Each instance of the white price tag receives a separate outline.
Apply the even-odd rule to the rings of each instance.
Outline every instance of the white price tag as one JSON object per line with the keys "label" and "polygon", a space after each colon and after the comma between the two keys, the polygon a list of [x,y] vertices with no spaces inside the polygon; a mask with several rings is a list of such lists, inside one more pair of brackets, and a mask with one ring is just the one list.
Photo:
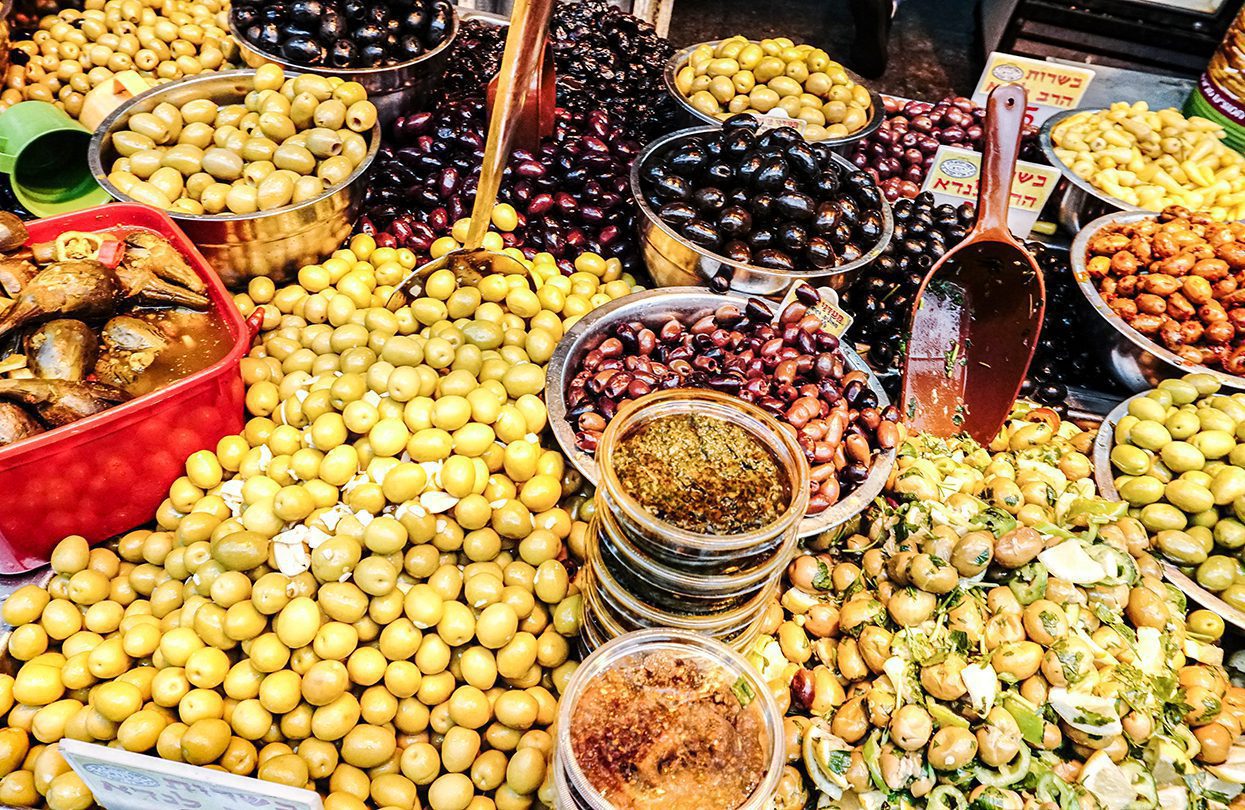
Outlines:
{"label": "white price tag", "polygon": [[[957,207],[965,201],[977,202],[982,156],[977,152],[943,145],[938,148],[921,190],[931,192],[938,204],[947,203]],[[1008,217],[1009,228],[1016,237],[1022,239],[1028,236],[1042,209],[1060,178],[1059,170],[1019,160],[1012,179]]]}
{"label": "white price tag", "polygon": [[[821,329],[841,338],[854,322],[854,318],[840,307],[840,300],[836,290],[826,287],[816,289],[819,295],[820,301],[808,307],[806,314],[816,316],[821,323]],[[806,282],[797,282],[791,286],[775,312],[774,321],[776,323],[789,304],[797,300],[797,288]]]}
{"label": "white price tag", "polygon": [[997,52],[991,52],[972,98],[977,104],[985,106],[990,91],[1002,84],[1014,83],[1022,85],[1027,93],[1026,125],[1039,126],[1048,118],[1059,112],[1077,108],[1095,75],[1093,69],[1044,61]]}
{"label": "white price tag", "polygon": [[107,810],[323,810],[322,798],[314,792],[217,771],[75,740],[65,739],[60,742],[59,749],[64,758],[92,792],[96,803]]}

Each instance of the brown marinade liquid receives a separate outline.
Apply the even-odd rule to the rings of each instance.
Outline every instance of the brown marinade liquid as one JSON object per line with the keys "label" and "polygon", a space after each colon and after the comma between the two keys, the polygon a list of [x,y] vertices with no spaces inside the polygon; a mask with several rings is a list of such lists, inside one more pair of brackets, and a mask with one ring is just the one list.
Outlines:
{"label": "brown marinade liquid", "polygon": [[745,533],[773,524],[787,509],[791,501],[790,482],[770,450],[745,429],[719,418],[692,414],[677,414],[656,418],[624,436],[613,456],[613,467],[623,489],[656,517],[691,532],[726,535]]}
{"label": "brown marinade liquid", "polygon": [[698,808],[732,810],[744,804],[760,784],[767,768],[762,720],[758,705],[743,706],[732,687],[733,676],[724,669],[666,651],[630,656],[594,678],[576,704],[571,720],[571,746],[586,779],[618,810],[662,810]]}

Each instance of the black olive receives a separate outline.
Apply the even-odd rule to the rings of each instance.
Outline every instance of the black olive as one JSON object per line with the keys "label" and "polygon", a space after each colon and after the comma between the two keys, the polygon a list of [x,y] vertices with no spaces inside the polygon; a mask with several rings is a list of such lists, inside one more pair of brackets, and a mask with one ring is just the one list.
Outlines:
{"label": "black olive", "polygon": [[739,163],[736,169],[736,174],[743,182],[749,182],[756,174],[759,170],[764,160],[759,154],[754,153],[744,157]]}
{"label": "black olive", "polygon": [[819,174],[819,162],[816,154],[807,143],[800,141],[789,145],[786,152],[788,162],[794,172],[804,178],[815,181]]}
{"label": "black olive", "polygon": [[808,243],[808,231],[802,226],[793,222],[781,226],[778,231],[778,238],[781,245],[785,248],[793,252],[804,250]]}
{"label": "black olive", "polygon": [[735,179],[735,169],[728,163],[724,161],[715,161],[707,166],[704,172],[704,176],[708,181],[724,185],[729,183]]}
{"label": "black olive", "polygon": [[779,192],[783,190],[783,184],[789,174],[789,168],[785,160],[780,157],[770,157],[764,161],[752,179],[753,185],[761,191],[774,192]]}
{"label": "black olive", "polygon": [[851,191],[855,192],[863,189],[872,187],[875,183],[867,173],[860,171],[851,171],[844,179],[844,185]]}
{"label": "black olive", "polygon": [[871,244],[875,242],[880,238],[882,231],[882,223],[881,216],[876,213],[870,213],[863,218],[857,227],[857,231],[862,238]]}
{"label": "black olive", "polygon": [[692,197],[697,206],[703,211],[720,211],[726,204],[726,195],[722,190],[716,187],[712,186],[698,189],[693,192]]}
{"label": "black olive", "polygon": [[[647,165],[643,168],[642,172],[644,179],[651,183],[655,183],[665,176],[668,172],[665,166],[657,163]],[[447,134],[447,138],[453,136],[452,132]]]}
{"label": "black olive", "polygon": [[865,188],[856,190],[853,194],[854,199],[859,203],[861,207],[867,210],[879,210],[882,202],[882,197],[880,192],[877,187],[872,185]]}
{"label": "black olive", "polygon": [[416,4],[402,19],[402,26],[407,31],[421,35],[425,33],[430,17],[429,11],[424,7]]}
{"label": "black olive", "polygon": [[367,23],[360,26],[354,32],[354,40],[358,45],[363,46],[377,44],[384,40],[386,33],[384,29],[379,25],[374,23]]}
{"label": "black olive", "polygon": [[724,233],[730,235],[739,235],[747,233],[752,227],[752,217],[748,210],[739,205],[732,205],[723,209],[718,218],[718,227]]}
{"label": "black olive", "polygon": [[776,244],[776,237],[774,231],[767,229],[758,229],[753,231],[747,235],[746,241],[752,247],[754,251],[766,248]]}
{"label": "black olive", "polygon": [[289,20],[295,24],[308,27],[318,27],[325,10],[324,4],[317,0],[293,0],[289,6]]}
{"label": "black olive", "polygon": [[767,248],[755,252],[753,262],[757,266],[766,268],[790,271],[794,269],[794,263],[791,257],[787,254],[779,250]]}
{"label": "black olive", "polygon": [[425,54],[426,50],[423,44],[417,35],[413,34],[409,34],[402,37],[399,42],[398,52],[404,60],[410,60],[415,59]]}
{"label": "black olive", "polygon": [[363,64],[374,64],[386,60],[388,55],[386,48],[379,44],[367,44],[359,48],[359,61]]}
{"label": "black olive", "polygon": [[767,218],[771,215],[774,208],[774,198],[768,194],[757,194],[750,200],[749,207],[755,219],[763,219]]}
{"label": "black olive", "polygon": [[859,246],[854,243],[849,242],[841,247],[840,251],[840,255],[843,263],[849,263],[855,261],[861,257],[863,253]]}
{"label": "black olive", "polygon": [[814,200],[807,195],[799,193],[784,193],[775,198],[774,206],[777,213],[785,218],[801,221],[812,221],[816,213]]}
{"label": "black olive", "polygon": [[805,255],[810,263],[816,268],[821,269],[832,267],[838,264],[837,253],[831,243],[826,238],[815,236],[809,239],[805,251]]}
{"label": "black olive", "polygon": [[841,249],[852,240],[853,230],[852,226],[845,221],[840,219],[828,233],[824,234],[835,244]]}
{"label": "black olive", "polygon": [[690,241],[704,247],[715,247],[721,240],[718,230],[712,224],[701,219],[694,219],[682,225],[681,234]]}
{"label": "black olive", "polygon": [[318,33],[321,43],[330,42],[334,44],[345,36],[347,32],[347,23],[345,17],[335,8],[331,6],[325,8],[323,13],[319,20]]}
{"label": "black olive", "polygon": [[732,240],[724,245],[722,249],[722,254],[728,258],[734,261],[746,263],[750,263],[752,256],[752,249],[745,243],[738,240]]}
{"label": "black olive", "polygon": [[687,179],[678,175],[663,175],[654,184],[657,194],[665,199],[687,199],[691,193],[691,185]]}
{"label": "black olive", "polygon": [[841,176],[837,166],[832,166],[822,170],[816,181],[816,190],[818,194],[824,197],[831,197],[839,193],[841,186]]}
{"label": "black olive", "polygon": [[452,23],[452,12],[448,6],[440,6],[435,7],[428,25],[426,33],[426,45],[433,46],[439,44],[445,39]]}
{"label": "black olive", "polygon": [[760,125],[760,121],[753,115],[744,113],[740,113],[730,117],[723,122],[723,131],[729,131],[740,129],[752,132],[756,132]]}
{"label": "black olive", "polygon": [[671,152],[665,162],[671,171],[679,175],[690,176],[696,173],[708,160],[707,152],[700,143],[694,142],[682,145]]}
{"label": "black olive", "polygon": [[861,215],[859,207],[851,197],[844,197],[839,200],[839,212],[841,221],[851,226],[855,226],[860,220]]}
{"label": "black olive", "polygon": [[723,154],[732,158],[738,159],[747,154],[754,144],[754,139],[750,130],[739,128],[724,134],[721,140]]}
{"label": "black olive", "polygon": [[347,19],[358,22],[363,20],[367,12],[368,5],[363,0],[345,0],[342,4],[342,10]]}
{"label": "black olive", "polygon": [[371,21],[383,25],[390,17],[389,10],[386,5],[382,4],[375,4],[370,6],[365,14],[365,20]]}
{"label": "black olive", "polygon": [[815,232],[823,234],[828,233],[834,230],[838,223],[840,218],[840,213],[838,203],[833,202],[823,202],[818,206],[812,227]]}
{"label": "black olive", "polygon": [[282,32],[276,23],[268,22],[258,27],[255,36],[247,36],[250,39],[262,48],[269,50],[275,50],[280,45],[282,38]]}
{"label": "black olive", "polygon": [[259,13],[256,8],[249,6],[242,6],[234,5],[231,12],[233,21],[239,30],[244,31],[259,19]]}
{"label": "black olive", "polygon": [[685,224],[697,217],[697,211],[693,206],[685,202],[679,201],[664,204],[658,211],[658,214],[663,221],[677,226]]}

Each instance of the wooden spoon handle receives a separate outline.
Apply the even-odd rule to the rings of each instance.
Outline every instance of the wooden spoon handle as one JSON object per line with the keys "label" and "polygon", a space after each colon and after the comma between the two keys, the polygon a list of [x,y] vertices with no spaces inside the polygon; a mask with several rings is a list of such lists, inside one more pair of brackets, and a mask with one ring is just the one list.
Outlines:
{"label": "wooden spoon handle", "polygon": [[471,227],[464,245],[465,249],[475,249],[481,246],[491,218],[492,209],[499,190],[503,172],[510,155],[510,145],[529,90],[533,85],[536,72],[541,69],[541,60],[554,0],[515,0],[498,77],[498,84],[488,124],[488,132],[482,168],[471,215]]}
{"label": "wooden spoon handle", "polygon": [[988,96],[985,121],[986,138],[978,200],[978,210],[974,233],[979,236],[988,235],[998,241],[1013,241],[1008,226],[1008,214],[1012,179],[1018,158],[1027,100],[1025,89],[1018,84],[1005,84],[995,88]]}

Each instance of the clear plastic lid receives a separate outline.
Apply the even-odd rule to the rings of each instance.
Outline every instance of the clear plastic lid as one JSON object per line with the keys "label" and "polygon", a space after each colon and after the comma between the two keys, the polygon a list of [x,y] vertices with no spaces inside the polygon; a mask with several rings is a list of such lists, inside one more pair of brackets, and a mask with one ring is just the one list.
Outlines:
{"label": "clear plastic lid", "polygon": [[697,634],[671,629],[654,629],[629,633],[602,646],[584,660],[569,681],[559,704],[554,768],[560,807],[629,810],[698,806],[726,810],[762,810],[779,783],[785,755],[782,715],[761,676],[741,655],[722,644]]}

